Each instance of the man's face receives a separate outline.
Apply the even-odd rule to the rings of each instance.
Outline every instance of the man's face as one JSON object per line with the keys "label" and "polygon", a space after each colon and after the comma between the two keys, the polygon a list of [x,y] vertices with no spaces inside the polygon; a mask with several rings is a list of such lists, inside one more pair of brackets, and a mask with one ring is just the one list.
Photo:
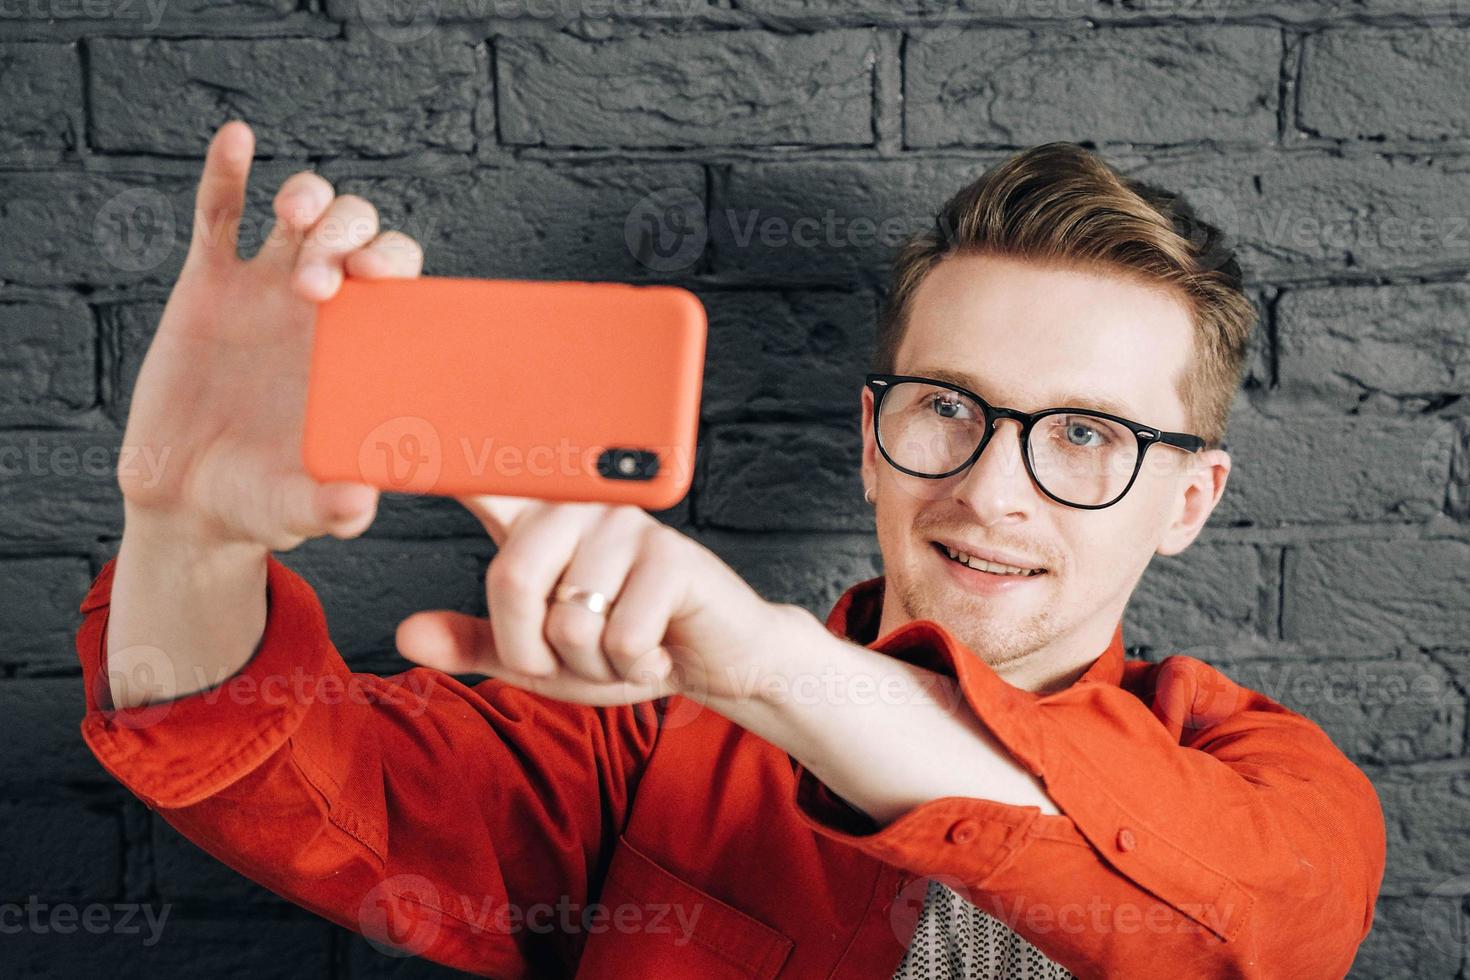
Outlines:
{"label": "man's face", "polygon": [[[946,479],[928,480],[898,472],[877,452],[871,391],[863,389],[865,485],[875,488],[877,528],[887,584],[880,635],[912,619],[933,619],[1018,686],[1036,690],[1066,682],[1104,649],[1138,579],[1154,553],[1174,554],[1192,542],[1223,490],[1230,457],[1218,450],[1192,455],[1164,445],[1150,449],[1136,481],[1122,501],[1101,510],[1081,510],[1052,501],[1033,484],[1022,461],[1018,423],[1003,420],[972,467]],[[950,256],[937,265],[918,288],[894,373],[934,377],[936,371],[957,372],[972,379],[966,386],[993,405],[1032,411],[1077,403],[1071,396],[1096,396],[1121,404],[1120,416],[1164,430],[1188,430],[1175,383],[1192,355],[1192,326],[1187,308],[1171,295],[1122,277],[991,256]],[[997,579],[955,564],[934,543],[937,537],[1016,555],[1046,573],[994,587]]]}

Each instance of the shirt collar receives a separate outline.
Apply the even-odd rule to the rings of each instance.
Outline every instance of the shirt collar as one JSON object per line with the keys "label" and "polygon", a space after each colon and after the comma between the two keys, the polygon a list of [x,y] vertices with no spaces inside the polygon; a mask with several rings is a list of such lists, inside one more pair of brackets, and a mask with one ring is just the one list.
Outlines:
{"label": "shirt collar", "polygon": [[[878,646],[880,640],[887,640],[913,624],[904,624],[883,637],[876,636],[881,619],[885,577],[881,575],[857,583],[846,590],[838,599],[826,618],[826,628],[836,635],[870,648]],[[1116,625],[1110,643],[1079,678],[1078,682],[1088,681],[1119,686],[1124,675],[1124,647],[1121,621]],[[944,671],[952,676],[956,672],[947,668],[947,658],[926,655],[922,646],[900,643],[888,645],[885,651],[917,665]],[[943,631],[942,623],[933,625]],[[961,645],[951,637],[954,646]]]}

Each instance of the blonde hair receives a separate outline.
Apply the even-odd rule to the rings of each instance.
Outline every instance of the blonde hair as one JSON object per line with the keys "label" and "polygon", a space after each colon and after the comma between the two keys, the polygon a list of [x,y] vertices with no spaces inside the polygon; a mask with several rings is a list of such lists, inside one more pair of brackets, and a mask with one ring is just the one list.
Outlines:
{"label": "blonde hair", "polygon": [[914,235],[895,256],[891,289],[880,320],[872,371],[892,374],[915,293],[930,269],[950,254],[989,254],[1125,274],[1145,284],[1168,288],[1185,300],[1194,324],[1193,358],[1176,382],[1190,431],[1204,439],[1207,448],[1218,448],[1224,437],[1230,409],[1241,381],[1249,338],[1257,318],[1255,308],[1243,291],[1240,270],[1219,229],[1200,219],[1178,195],[1122,176],[1089,151],[1071,142],[1051,142],[1024,150],[992,168],[949,199],[938,214],[933,229]]}

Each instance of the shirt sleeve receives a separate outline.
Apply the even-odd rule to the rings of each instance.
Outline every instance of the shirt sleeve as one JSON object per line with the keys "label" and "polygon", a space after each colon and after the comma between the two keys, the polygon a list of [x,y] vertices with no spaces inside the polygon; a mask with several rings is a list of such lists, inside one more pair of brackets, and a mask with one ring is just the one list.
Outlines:
{"label": "shirt sleeve", "polygon": [[882,827],[835,795],[797,762],[796,805],[812,829],[916,874],[941,878],[1077,975],[1124,975],[1135,978],[1191,976],[1343,976],[1369,928],[1384,869],[1386,825],[1371,781],[1310,721],[1192,657],[1174,656],[1150,667],[1141,695],[1118,685],[1088,680],[1042,698],[1013,687],[930,620],[901,626],[873,650],[894,653],[921,647],[919,659],[939,662],[958,682],[968,704],[1019,764],[1041,779],[1061,814],[976,798],[946,796],[923,803]]}
{"label": "shirt sleeve", "polygon": [[350,671],[329,637],[322,607],[309,583],[268,555],[267,618],[260,643],[246,667],[226,681],[181,699],[117,711],[108,710],[105,639],[115,557],[105,565],[82,601],[77,643],[86,693],[82,737],[105,768],[166,821],[217,859],[293,902],[381,944],[480,975],[516,978],[570,972],[586,934],[547,928],[534,917],[538,909],[583,908],[604,873],[643,768],[658,736],[659,702],[604,708],[562,703],[491,680],[471,688],[427,667],[388,677]]}

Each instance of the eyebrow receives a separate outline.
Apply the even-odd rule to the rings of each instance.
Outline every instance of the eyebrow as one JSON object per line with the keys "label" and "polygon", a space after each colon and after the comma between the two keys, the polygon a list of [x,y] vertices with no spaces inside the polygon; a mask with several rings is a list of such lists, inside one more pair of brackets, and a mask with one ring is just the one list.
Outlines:
{"label": "eyebrow", "polygon": [[[1061,394],[1049,407],[1070,407],[1098,411],[1134,420],[1138,419],[1134,409],[1109,396],[1074,393]],[[984,396],[978,379],[964,372],[937,367],[915,370],[907,373],[959,385]]]}

